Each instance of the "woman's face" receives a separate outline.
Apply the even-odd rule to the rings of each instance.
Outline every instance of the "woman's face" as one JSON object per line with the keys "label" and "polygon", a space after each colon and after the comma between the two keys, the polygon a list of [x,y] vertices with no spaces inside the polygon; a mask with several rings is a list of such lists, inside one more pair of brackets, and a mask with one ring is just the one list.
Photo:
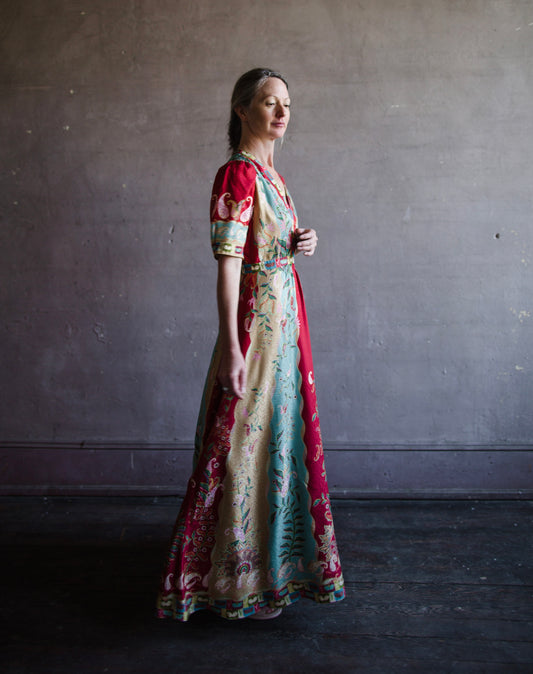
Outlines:
{"label": "woman's face", "polygon": [[270,77],[256,94],[248,108],[241,107],[237,111],[242,123],[243,127],[251,136],[264,140],[274,140],[282,138],[285,133],[290,117],[290,97],[285,83],[278,78]]}

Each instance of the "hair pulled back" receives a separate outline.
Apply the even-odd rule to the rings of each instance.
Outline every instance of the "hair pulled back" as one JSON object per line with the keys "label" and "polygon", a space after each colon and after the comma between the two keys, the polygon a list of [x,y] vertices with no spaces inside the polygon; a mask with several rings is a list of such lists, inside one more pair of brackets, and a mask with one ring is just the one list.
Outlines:
{"label": "hair pulled back", "polygon": [[234,153],[238,151],[241,138],[242,128],[241,121],[234,108],[241,106],[248,107],[256,94],[269,78],[274,77],[279,79],[284,82],[288,90],[288,84],[284,76],[278,72],[265,68],[254,68],[241,76],[237,81],[234,87],[231,102],[231,109],[230,118],[228,126],[228,137],[230,150]]}

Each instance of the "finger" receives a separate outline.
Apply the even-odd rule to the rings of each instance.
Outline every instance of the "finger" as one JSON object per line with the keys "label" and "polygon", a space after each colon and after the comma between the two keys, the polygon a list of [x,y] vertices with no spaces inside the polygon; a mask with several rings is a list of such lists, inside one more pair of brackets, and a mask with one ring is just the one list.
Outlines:
{"label": "finger", "polygon": [[228,389],[231,394],[232,395],[236,395],[238,387],[237,380],[235,376],[231,375],[230,378],[230,383],[228,387]]}
{"label": "finger", "polygon": [[218,382],[221,388],[223,393],[229,395],[234,395],[234,388],[231,375],[225,375],[227,374],[218,376]]}
{"label": "finger", "polygon": [[299,238],[299,242],[304,242],[308,244],[310,243],[316,245],[317,241],[318,243],[318,238],[316,234],[313,230],[310,231],[304,234]]}
{"label": "finger", "polygon": [[235,392],[235,395],[241,399],[242,399],[245,393],[246,389],[246,372],[243,370],[240,375],[238,381],[237,388]]}
{"label": "finger", "polygon": [[233,394],[240,399],[242,399],[245,392],[246,380],[246,372],[244,368],[240,369],[242,370],[236,372],[232,377],[231,389]]}

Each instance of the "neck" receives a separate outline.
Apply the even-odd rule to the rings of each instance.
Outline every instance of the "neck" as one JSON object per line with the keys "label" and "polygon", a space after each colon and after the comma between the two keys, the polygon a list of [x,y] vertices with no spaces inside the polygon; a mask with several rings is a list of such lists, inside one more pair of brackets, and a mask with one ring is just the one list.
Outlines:
{"label": "neck", "polygon": [[247,152],[251,154],[264,166],[274,168],[274,141],[269,141],[263,142],[251,139],[247,140],[242,138],[239,149]]}

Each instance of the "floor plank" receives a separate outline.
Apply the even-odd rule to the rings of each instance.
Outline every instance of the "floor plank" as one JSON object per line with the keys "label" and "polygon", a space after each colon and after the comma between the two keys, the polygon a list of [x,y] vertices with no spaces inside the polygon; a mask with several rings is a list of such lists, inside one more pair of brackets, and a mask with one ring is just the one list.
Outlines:
{"label": "floor plank", "polygon": [[109,498],[46,499],[18,497],[0,499],[1,547],[0,668],[8,674],[49,674],[119,672],[124,674],[253,671],[266,674],[282,672],[445,673],[532,673],[533,664],[533,502],[335,501],[334,514],[348,592],[347,600],[335,606],[319,606],[303,599],[273,622],[225,621],[203,611],[185,625],[154,618],[154,603],[159,574],[178,505],[176,499]]}

